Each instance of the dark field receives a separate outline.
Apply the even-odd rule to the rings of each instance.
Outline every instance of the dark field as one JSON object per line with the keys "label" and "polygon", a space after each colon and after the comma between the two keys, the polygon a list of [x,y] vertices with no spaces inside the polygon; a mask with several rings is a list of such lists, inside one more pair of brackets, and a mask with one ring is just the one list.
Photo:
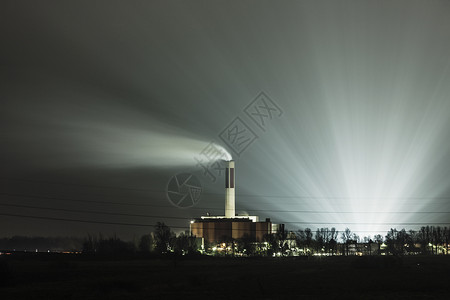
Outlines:
{"label": "dark field", "polygon": [[202,257],[198,258],[164,258],[116,260],[90,259],[81,256],[59,255],[9,256],[0,258],[0,300],[13,299],[174,299],[178,298],[201,299],[330,299],[449,299],[450,286],[450,257],[439,256],[431,257],[404,257],[400,259],[392,257],[336,257],[303,259],[299,258],[270,259],[264,258],[243,259]]}

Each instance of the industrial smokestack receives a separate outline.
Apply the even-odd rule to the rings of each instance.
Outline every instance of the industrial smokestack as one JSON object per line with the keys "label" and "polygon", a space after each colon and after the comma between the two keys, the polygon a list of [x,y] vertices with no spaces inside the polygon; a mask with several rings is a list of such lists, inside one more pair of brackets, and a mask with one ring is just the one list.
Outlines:
{"label": "industrial smokestack", "polygon": [[235,168],[234,161],[231,160],[226,162],[227,163],[226,170],[225,189],[226,187],[225,206],[225,217],[228,218],[234,218],[235,216]]}

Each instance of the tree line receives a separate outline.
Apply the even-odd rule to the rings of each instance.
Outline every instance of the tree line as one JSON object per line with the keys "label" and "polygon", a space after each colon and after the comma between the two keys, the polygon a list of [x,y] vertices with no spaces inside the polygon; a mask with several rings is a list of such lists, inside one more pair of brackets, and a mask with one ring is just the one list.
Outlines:
{"label": "tree line", "polygon": [[171,253],[179,255],[190,255],[198,253],[201,248],[198,239],[187,232],[183,232],[177,235],[167,225],[162,222],[157,222],[152,233],[143,235],[136,241],[123,241],[116,236],[108,237],[88,235],[83,243],[82,250],[83,253],[94,254],[115,255],[126,254],[167,254]]}
{"label": "tree line", "polygon": [[304,253],[319,254],[336,255],[334,254],[348,255],[352,254],[371,255],[390,254],[394,255],[413,254],[449,254],[450,231],[448,227],[434,226],[424,226],[417,230],[408,230],[403,229],[399,230],[392,228],[387,232],[385,236],[378,234],[372,237],[368,236],[361,237],[347,228],[343,231],[339,233],[333,228],[319,228],[314,233],[308,228],[296,231],[296,241],[298,246],[302,249]]}
{"label": "tree line", "polygon": [[83,252],[90,252],[111,254],[116,252],[134,252],[141,253],[190,255],[199,253],[222,256],[298,256],[325,255],[329,256],[338,255],[406,255],[421,254],[426,255],[449,254],[449,247],[450,233],[448,227],[432,226],[424,226],[418,230],[390,229],[385,235],[365,236],[361,237],[348,228],[340,232],[334,228],[319,228],[314,231],[309,228],[301,229],[295,232],[284,230],[271,234],[265,234],[263,241],[256,242],[247,234],[237,240],[226,236],[215,242],[202,241],[186,232],[181,233],[177,236],[170,227],[158,221],[152,233],[142,236],[137,243],[123,242],[114,237],[107,239],[102,238],[88,237],[83,245]]}
{"label": "tree line", "polygon": [[450,234],[449,228],[438,226],[423,226],[419,230],[391,229],[384,235],[366,236],[361,237],[347,228],[341,232],[333,228],[319,228],[314,231],[309,228],[301,229],[294,232],[285,230],[272,234],[265,235],[263,241],[255,242],[248,234],[236,240],[226,236],[213,243],[199,239],[186,231],[176,235],[171,228],[162,222],[157,222],[152,231],[133,241],[124,241],[116,236],[108,237],[101,235],[89,235],[84,238],[61,237],[57,238],[29,237],[0,238],[0,250],[33,251],[38,248],[41,253],[51,248],[63,251],[81,251],[88,254],[120,255],[127,254],[172,254],[183,255],[204,254],[230,256],[274,256],[349,255],[411,255],[415,254],[432,255],[449,254]]}

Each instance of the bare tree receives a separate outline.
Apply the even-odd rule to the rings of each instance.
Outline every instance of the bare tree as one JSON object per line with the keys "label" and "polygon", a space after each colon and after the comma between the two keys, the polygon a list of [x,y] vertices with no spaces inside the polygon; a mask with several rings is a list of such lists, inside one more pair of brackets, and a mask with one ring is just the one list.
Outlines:
{"label": "bare tree", "polygon": [[442,230],[440,226],[436,226],[434,232],[434,237],[436,248],[436,254],[439,254],[439,246],[443,246]]}
{"label": "bare tree", "polygon": [[313,237],[312,230],[310,228],[306,228],[304,232],[305,232],[306,245],[307,249],[310,249],[312,244]]}
{"label": "bare tree", "polygon": [[395,229],[391,228],[388,232],[385,238],[386,243],[388,251],[392,254],[396,255],[398,254],[398,250],[396,246],[396,244],[398,233],[397,229]]}
{"label": "bare tree", "polygon": [[342,232],[341,236],[342,240],[345,245],[345,253],[348,257],[349,251],[349,245],[352,239],[353,235],[350,229],[348,228],[347,228]]}
{"label": "bare tree", "polygon": [[324,239],[324,229],[322,228],[316,230],[315,236],[316,250],[316,251],[320,253],[321,253],[325,242]]}
{"label": "bare tree", "polygon": [[381,244],[383,243],[383,239],[382,235],[378,234],[374,236],[374,240],[377,244],[378,248],[378,253],[376,254],[380,255],[381,253]]}
{"label": "bare tree", "polygon": [[446,253],[448,256],[449,252],[449,248],[450,236],[450,232],[449,228],[445,227],[444,228],[443,230],[444,242],[446,246],[445,249],[446,247]]}
{"label": "bare tree", "polygon": [[300,229],[296,232],[296,237],[298,246],[303,249],[303,253],[306,253],[306,234],[304,230]]}
{"label": "bare tree", "polygon": [[417,248],[416,245],[418,241],[418,233],[413,230],[409,230],[407,238],[407,242],[408,252],[412,253],[416,253],[417,252]]}
{"label": "bare tree", "polygon": [[408,233],[407,233],[405,229],[403,229],[399,231],[396,229],[392,229],[391,227],[391,230],[387,233],[386,238],[386,243],[388,247],[389,252],[395,255],[404,254],[405,252],[405,246],[409,241],[410,238]]}
{"label": "bare tree", "polygon": [[360,244],[361,240],[359,236],[355,233],[353,233],[352,239],[350,243],[352,243],[356,246],[355,247],[356,252],[362,252],[360,248]]}
{"label": "bare tree", "polygon": [[430,253],[428,251],[429,238],[428,231],[426,227],[421,227],[418,233],[418,237],[421,249],[422,254],[426,254]]}
{"label": "bare tree", "polygon": [[336,253],[338,232],[334,227],[332,227],[329,234],[330,234],[329,245],[329,246],[331,250],[332,255],[334,255]]}

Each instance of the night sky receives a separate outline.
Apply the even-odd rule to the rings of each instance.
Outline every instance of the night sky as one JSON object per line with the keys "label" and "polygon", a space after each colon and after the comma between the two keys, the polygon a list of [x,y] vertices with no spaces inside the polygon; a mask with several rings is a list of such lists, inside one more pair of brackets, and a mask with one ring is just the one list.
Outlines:
{"label": "night sky", "polygon": [[[191,218],[206,214],[224,214],[224,176],[217,173],[215,179],[205,174],[197,159],[210,144],[227,150],[236,162],[236,193],[237,211],[284,223],[290,229],[326,227],[349,228],[362,236],[387,231],[390,227],[415,229],[425,224],[450,225],[450,1],[362,1],[71,1],[5,1],[0,7],[0,129],[1,142],[0,207],[0,235],[80,236],[101,233],[130,239],[152,231],[156,221],[163,221],[177,231],[187,229]],[[178,208],[166,196],[169,180],[177,173],[194,174],[203,187],[200,199],[192,208]],[[247,136],[226,142],[227,135],[237,124],[246,129]]]}

